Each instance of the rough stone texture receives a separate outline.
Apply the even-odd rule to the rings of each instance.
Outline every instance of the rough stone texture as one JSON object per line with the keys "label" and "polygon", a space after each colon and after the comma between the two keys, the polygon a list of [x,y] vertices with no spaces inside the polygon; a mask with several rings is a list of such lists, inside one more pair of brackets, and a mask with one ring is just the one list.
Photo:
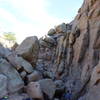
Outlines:
{"label": "rough stone texture", "polygon": [[52,99],[55,93],[56,88],[54,82],[50,79],[42,79],[44,80],[40,80],[39,83],[42,91],[49,96],[50,99]]}
{"label": "rough stone texture", "polygon": [[56,86],[56,90],[55,94],[59,94],[58,95],[64,92],[65,88],[65,86],[62,80],[57,80],[54,82]]}
{"label": "rough stone texture", "polygon": [[[95,100],[93,99],[99,100],[100,98],[100,94],[99,96],[100,90],[100,38],[100,0],[84,0],[84,2],[82,6],[79,10],[77,15],[74,20],[70,23],[65,24],[64,22],[53,29],[50,29],[48,33],[49,36],[45,36],[39,39],[39,40],[35,37],[30,37],[26,38],[16,49],[16,53],[14,50],[13,53],[7,49],[6,49],[0,45],[0,58],[2,62],[2,57],[7,63],[11,64],[11,69],[9,69],[9,67],[2,67],[0,65],[0,72],[4,73],[7,77],[8,78],[9,76],[14,82],[16,78],[13,78],[12,73],[16,73],[21,76],[26,86],[31,81],[35,81],[39,80],[40,86],[44,95],[44,99],[53,99],[57,98],[60,100],[65,91],[69,90],[72,92],[72,96],[73,100]],[[29,63],[30,62],[34,67],[34,70],[39,72],[41,75],[43,79],[39,78],[38,79],[38,74],[33,72],[33,68],[32,67]],[[7,71],[4,71],[8,69],[7,68],[10,70],[13,68],[14,70],[9,73],[11,73],[10,77],[9,75]],[[31,93],[35,94],[34,93],[34,89],[30,88]],[[33,85],[37,92],[39,88],[38,89]],[[18,85],[14,84],[14,88]],[[1,68],[4,70],[2,72]],[[30,61],[26,62],[25,60]],[[3,63],[1,62],[0,62],[1,65]],[[13,55],[14,52],[14,57]]]}
{"label": "rough stone texture", "polygon": [[26,79],[25,78],[27,75],[28,74],[24,71],[23,70],[20,74],[20,77],[21,75],[22,79]]}
{"label": "rough stone texture", "polygon": [[21,57],[16,57],[15,59],[17,60],[15,60],[20,67],[21,65],[23,69],[28,73],[32,73],[33,72],[33,68],[32,65]]}
{"label": "rough stone texture", "polygon": [[84,56],[89,43],[89,36],[87,32],[84,32],[84,34],[83,32],[77,40],[74,46],[74,52],[75,50],[74,54],[74,58],[76,62],[80,62],[83,58]]}
{"label": "rough stone texture", "polygon": [[0,74],[0,98],[1,98],[6,95],[7,95],[8,91],[7,90],[7,77],[2,74]]}
{"label": "rough stone texture", "polygon": [[42,75],[40,73],[36,71],[34,71],[34,72],[28,75],[27,76],[29,82],[34,81],[38,81],[38,80],[42,79]]}
{"label": "rough stone texture", "polygon": [[50,36],[55,34],[56,33],[55,29],[51,29],[48,31],[48,35],[50,35]]}
{"label": "rough stone texture", "polygon": [[[41,68],[41,73],[45,73],[46,75],[43,76],[51,76],[46,74],[47,73],[52,73],[54,79],[59,79],[64,81],[66,85],[66,90],[71,89],[73,94],[73,98],[79,98],[81,94],[85,97],[85,91],[87,90],[88,93],[89,87],[96,83],[98,84],[99,82],[99,76],[95,70],[97,69],[99,65],[96,65],[99,63],[100,55],[100,45],[99,41],[100,33],[100,1],[98,0],[84,0],[84,2],[82,6],[78,12],[78,14],[72,22],[68,24],[62,24],[57,26],[55,30],[57,32],[51,36],[49,37],[54,38],[57,43],[57,45],[54,45],[52,48],[46,40],[45,42],[45,46],[41,45],[38,57],[39,58],[37,62],[37,69]],[[46,53],[51,54],[50,61],[46,60],[47,56],[46,57]],[[61,35],[57,35],[58,32]],[[81,98],[84,100],[85,100],[83,97]],[[50,77],[49,77],[49,78],[53,79]],[[95,73],[94,75],[92,74]]]}
{"label": "rough stone texture", "polygon": [[85,66],[83,66],[81,77],[82,82],[86,83],[90,78],[91,74],[90,76],[91,72],[90,71],[90,67],[87,63]]}
{"label": "rough stone texture", "polygon": [[0,61],[0,73],[3,73],[6,77],[7,75],[8,81],[8,89],[9,93],[13,93],[23,88],[24,84],[20,76],[16,70],[6,61],[7,60],[2,59]]}
{"label": "rough stone texture", "polygon": [[10,50],[5,48],[1,45],[0,46],[0,56],[5,57],[10,54]]}
{"label": "rough stone texture", "polygon": [[65,23],[61,23],[63,24],[57,26],[56,28],[56,32],[59,33],[63,33],[67,32],[66,24]]}
{"label": "rough stone texture", "polygon": [[100,100],[100,84],[95,86],[94,86],[91,88],[86,96],[86,100]]}
{"label": "rough stone texture", "polygon": [[44,41],[53,45],[57,42],[52,38],[47,36],[45,36],[44,40],[43,38]]}
{"label": "rough stone texture", "polygon": [[41,38],[40,38],[39,42],[40,46],[51,48],[52,47],[55,45],[56,45],[56,41],[52,38],[49,36],[45,36]]}
{"label": "rough stone texture", "polygon": [[15,93],[17,94],[13,94],[9,96],[9,100],[21,100],[29,98],[30,97],[26,94],[25,93],[21,94]]}
{"label": "rough stone texture", "polygon": [[98,85],[100,81],[100,60],[98,64],[99,65],[94,66],[96,67],[94,68],[91,76],[90,83],[91,86]]}
{"label": "rough stone texture", "polygon": [[12,53],[7,56],[7,60],[18,70],[21,68],[27,72],[28,73],[32,73],[33,72],[33,68],[31,64],[27,61],[25,60],[21,57],[19,57],[15,54]]}
{"label": "rough stone texture", "polygon": [[27,60],[32,63],[33,63],[33,66],[36,62],[39,49],[39,42],[36,36],[32,36],[34,37],[29,37],[24,40],[16,49],[17,54],[20,55]]}
{"label": "rough stone texture", "polygon": [[43,100],[43,96],[40,86],[41,85],[37,82],[30,82],[27,87],[27,92],[31,98],[35,98]]}

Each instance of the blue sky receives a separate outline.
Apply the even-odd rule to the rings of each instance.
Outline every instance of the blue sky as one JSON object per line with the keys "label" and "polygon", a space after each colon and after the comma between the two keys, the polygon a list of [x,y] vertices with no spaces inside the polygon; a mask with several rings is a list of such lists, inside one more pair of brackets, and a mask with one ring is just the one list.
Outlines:
{"label": "blue sky", "polygon": [[46,34],[49,29],[52,28],[57,25],[64,22],[67,23],[73,20],[76,15],[78,10],[81,6],[83,2],[83,0],[0,0],[0,34],[4,32],[14,32],[16,35],[18,42],[21,42],[25,37],[30,36],[36,35],[36,36],[40,37]]}

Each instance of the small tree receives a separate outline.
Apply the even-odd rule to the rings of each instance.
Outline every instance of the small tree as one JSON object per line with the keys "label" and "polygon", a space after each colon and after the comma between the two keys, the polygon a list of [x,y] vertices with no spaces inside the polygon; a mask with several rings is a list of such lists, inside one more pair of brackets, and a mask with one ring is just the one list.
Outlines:
{"label": "small tree", "polygon": [[16,42],[16,38],[14,33],[10,32],[5,32],[4,35],[5,39],[9,41],[10,42]]}

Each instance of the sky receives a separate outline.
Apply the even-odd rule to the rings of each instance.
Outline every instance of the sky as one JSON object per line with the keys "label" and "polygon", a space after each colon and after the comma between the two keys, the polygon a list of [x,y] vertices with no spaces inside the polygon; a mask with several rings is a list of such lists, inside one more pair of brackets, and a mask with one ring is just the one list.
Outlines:
{"label": "sky", "polygon": [[14,32],[16,35],[17,41],[20,43],[25,37],[30,36],[34,36],[34,35],[39,37],[39,38],[47,34],[47,33],[50,28],[54,28],[55,26],[60,24],[64,22],[67,23],[71,22],[74,18],[76,15],[78,10],[81,6],[83,2],[83,0],[0,0],[0,34],[2,34],[4,32]]}

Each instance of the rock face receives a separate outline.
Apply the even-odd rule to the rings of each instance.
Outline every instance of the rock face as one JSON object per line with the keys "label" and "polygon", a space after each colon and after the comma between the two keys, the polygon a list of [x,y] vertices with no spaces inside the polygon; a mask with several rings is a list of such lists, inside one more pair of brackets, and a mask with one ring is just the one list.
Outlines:
{"label": "rock face", "polygon": [[62,24],[57,26],[56,28],[56,32],[59,33],[66,33],[67,30],[66,25],[67,24],[63,23]]}
{"label": "rock face", "polygon": [[40,80],[39,82],[41,89],[45,94],[49,96],[50,99],[52,99],[55,93],[56,88],[54,82],[50,79],[42,79],[44,80]]}
{"label": "rock face", "polygon": [[0,59],[0,73],[3,73],[6,77],[7,75],[8,81],[8,88],[7,86],[9,93],[13,93],[21,89],[22,87],[23,89],[24,83],[20,77],[18,73],[6,60],[2,59],[1,61]]}
{"label": "rock face", "polygon": [[70,23],[63,23],[49,30],[47,35],[43,37],[38,40],[36,36],[26,38],[16,49],[12,51],[0,45],[0,75],[4,75],[5,76],[0,76],[0,85],[2,85],[3,80],[5,83],[2,88],[0,88],[0,97],[1,97],[7,93],[11,93],[10,96],[13,92],[16,93],[21,93],[25,92],[28,93],[31,98],[43,99],[50,100],[50,99],[55,100],[61,100],[64,93],[68,90],[72,92],[72,96],[73,100],[95,100],[93,99],[99,100],[100,98],[100,0],[84,0],[84,2],[82,6],[79,10],[77,15],[74,20]]}
{"label": "rock face", "polygon": [[92,95],[92,92],[89,91],[95,91],[89,88],[95,85],[95,84],[99,84],[100,80],[99,71],[97,72],[97,68],[99,70],[100,52],[100,47],[99,43],[100,31],[100,9],[99,4],[100,6],[100,1],[98,0],[84,0],[84,2],[82,6],[78,12],[78,14],[72,22],[68,24],[63,23],[59,25],[54,29],[50,29],[50,30],[48,33],[49,37],[55,40],[56,45],[52,45],[48,43],[49,42],[44,40],[46,39],[42,39],[43,42],[40,43],[40,49],[37,62],[37,70],[39,70],[44,76],[44,77],[53,79],[57,80],[61,80],[63,81],[66,88],[66,90],[71,90],[73,94],[73,99],[77,99],[82,95],[84,95],[84,97],[80,97],[84,100],[91,100],[85,95]]}
{"label": "rock face", "polygon": [[50,35],[50,36],[55,34],[56,33],[55,29],[51,29],[48,31],[48,35]]}
{"label": "rock face", "polygon": [[7,95],[8,91],[7,90],[7,77],[1,74],[0,75],[0,98],[1,98],[6,95]]}
{"label": "rock face", "polygon": [[42,75],[37,71],[34,70],[34,72],[28,75],[27,76],[29,82],[33,81],[37,81],[41,79],[42,79]]}
{"label": "rock face", "polygon": [[[17,54],[21,56],[30,62],[30,63],[35,64],[36,62],[37,57],[39,49],[39,44],[38,40],[36,36],[32,36],[34,37],[29,37],[24,40],[21,44],[22,45],[19,45],[16,49]],[[33,59],[34,59],[34,60],[33,61]]]}
{"label": "rock face", "polygon": [[27,61],[21,57],[18,57],[18,56],[14,54],[11,54],[7,56],[7,60],[17,69],[19,70],[20,68],[24,69],[27,73],[32,73],[33,72],[33,68],[31,64]]}
{"label": "rock face", "polygon": [[90,83],[91,86],[98,85],[100,81],[100,60],[98,64],[99,65],[94,66],[96,67],[94,68],[91,76]]}
{"label": "rock face", "polygon": [[41,85],[37,82],[32,82],[28,84],[27,89],[27,93],[28,93],[30,97],[37,99],[39,99],[43,100],[43,96],[40,86]]}
{"label": "rock face", "polygon": [[[95,86],[91,88],[86,96],[86,100],[99,100],[100,98],[100,93],[99,95],[100,91],[100,84],[97,86]],[[85,99],[84,98],[84,100],[85,100]]]}
{"label": "rock face", "polygon": [[16,57],[15,60],[16,58],[15,62],[16,61],[20,67],[21,65],[23,69],[28,73],[32,73],[33,72],[33,68],[32,65],[21,57]]}
{"label": "rock face", "polygon": [[2,46],[1,44],[0,47],[0,57],[5,57],[10,54],[10,51]]}
{"label": "rock face", "polygon": [[21,94],[15,93],[17,94],[14,94],[10,95],[8,99],[11,100],[23,100],[27,98],[28,98],[30,97],[26,94],[25,93]]}

